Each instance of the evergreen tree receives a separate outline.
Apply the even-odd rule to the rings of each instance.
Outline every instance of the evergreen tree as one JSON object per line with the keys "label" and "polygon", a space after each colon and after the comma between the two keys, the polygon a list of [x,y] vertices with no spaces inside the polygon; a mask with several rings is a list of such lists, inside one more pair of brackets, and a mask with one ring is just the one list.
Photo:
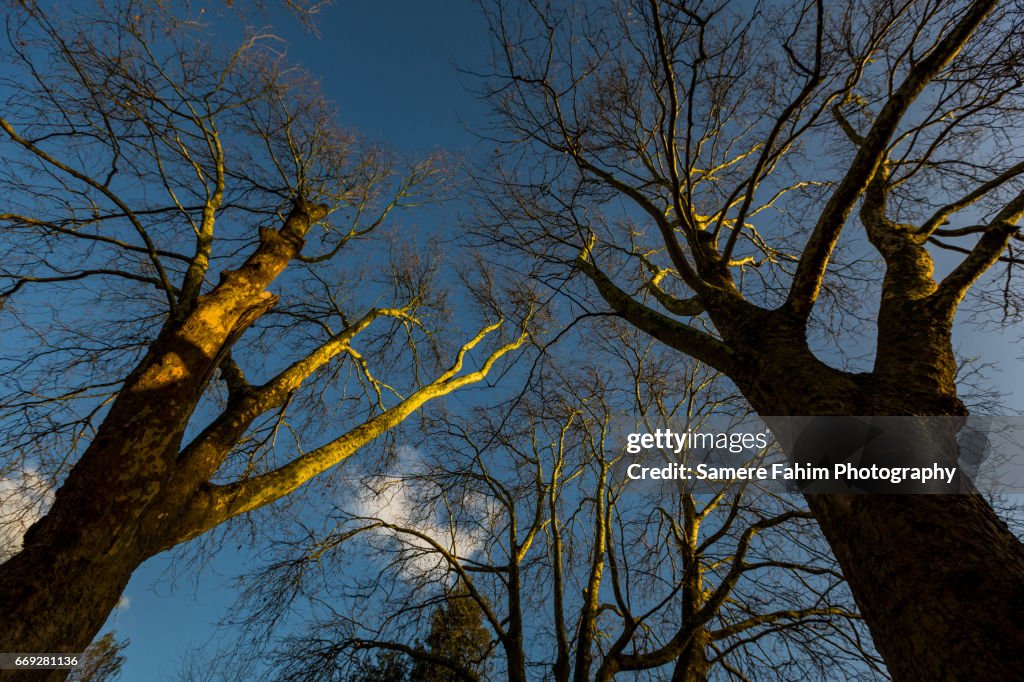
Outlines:
{"label": "evergreen tree", "polygon": [[[460,580],[446,599],[446,603],[432,614],[430,631],[425,641],[427,654],[449,660],[454,666],[481,677],[486,669],[485,662],[490,646],[490,635],[485,623],[484,613],[479,604],[471,595],[464,583]],[[413,679],[419,682],[452,682],[465,679],[464,675],[450,668],[433,662],[417,661],[413,669]]]}

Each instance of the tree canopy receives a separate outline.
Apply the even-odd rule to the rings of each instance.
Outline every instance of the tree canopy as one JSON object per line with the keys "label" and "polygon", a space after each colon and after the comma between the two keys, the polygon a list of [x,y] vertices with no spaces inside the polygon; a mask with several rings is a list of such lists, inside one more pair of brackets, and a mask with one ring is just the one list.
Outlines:
{"label": "tree canopy", "polygon": [[[626,1],[603,3],[494,3],[489,9],[494,59],[480,86],[494,110],[492,138],[498,151],[480,175],[484,242],[517,256],[535,279],[571,296],[586,315],[610,311],[661,342],[726,374],[761,416],[900,415],[963,416],[952,335],[955,313],[972,287],[993,299],[986,278],[1008,265],[995,299],[1004,315],[1016,315],[1015,251],[1024,204],[1021,146],[1021,15],[1018,3],[989,0],[959,2],[868,0],[747,3]],[[1013,652],[1024,646],[1024,631],[1011,604],[1020,603],[1024,565],[1023,546],[979,495],[809,496],[807,500],[841,564],[891,673],[905,679],[1011,675]],[[956,463],[958,419],[927,430],[906,423],[925,450],[946,463]]]}
{"label": "tree canopy", "polygon": [[7,347],[1,408],[3,472],[22,482],[44,480],[56,490],[50,508],[24,535],[22,550],[0,566],[0,595],[10,624],[0,636],[0,650],[81,651],[95,635],[136,567],[147,558],[284,497],[395,427],[427,402],[479,381],[527,339],[533,305],[527,292],[502,291],[494,281],[476,281],[456,325],[445,294],[460,284],[429,239],[407,240],[387,228],[402,210],[439,199],[448,175],[441,157],[408,162],[340,127],[312,77],[287,63],[274,36],[219,23],[217,40],[189,9],[128,2],[67,8],[35,2],[19,4],[6,17],[2,128],[5,154],[0,186],[8,200],[0,217],[7,258],[0,268],[5,334],[18,342]]}

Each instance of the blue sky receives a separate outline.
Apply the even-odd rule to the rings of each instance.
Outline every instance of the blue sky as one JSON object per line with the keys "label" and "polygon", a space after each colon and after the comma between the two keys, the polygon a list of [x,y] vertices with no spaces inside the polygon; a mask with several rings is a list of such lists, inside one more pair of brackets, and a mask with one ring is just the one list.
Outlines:
{"label": "blue sky", "polygon": [[315,38],[302,33],[291,23],[289,55],[320,78],[325,93],[336,103],[342,123],[405,153],[423,153],[438,147],[456,150],[470,146],[474,139],[459,119],[477,120],[486,109],[465,87],[472,84],[458,74],[453,66],[485,63],[489,51],[485,23],[475,3],[465,0],[427,3],[387,0],[380,2],[343,2],[326,10],[320,22],[322,37]]}

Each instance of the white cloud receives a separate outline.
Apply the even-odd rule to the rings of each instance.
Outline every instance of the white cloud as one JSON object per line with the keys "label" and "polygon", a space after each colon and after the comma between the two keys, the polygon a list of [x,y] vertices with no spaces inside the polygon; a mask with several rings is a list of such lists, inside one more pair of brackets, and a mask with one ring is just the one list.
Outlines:
{"label": "white cloud", "polygon": [[53,492],[46,481],[31,468],[27,468],[20,475],[11,477],[0,477],[0,561],[4,561],[20,551],[23,537],[28,528],[43,515],[53,502]]}
{"label": "white cloud", "polygon": [[119,600],[116,606],[115,605],[115,610],[120,611],[127,611],[131,606],[131,598],[126,595],[122,595]]}
{"label": "white cloud", "polygon": [[[454,556],[464,559],[472,556],[484,547],[484,534],[476,529],[469,530],[452,524],[452,519],[445,514],[445,523],[439,521],[439,510],[421,505],[416,493],[424,490],[418,487],[432,484],[404,478],[422,472],[426,468],[422,458],[414,448],[403,447],[398,450],[397,468],[405,477],[384,476],[377,479],[370,490],[365,490],[356,500],[356,514],[413,530],[428,538]],[[384,529],[380,532],[401,541],[406,547],[408,559],[403,567],[408,577],[430,573],[446,573],[447,562],[430,542],[410,534]]]}

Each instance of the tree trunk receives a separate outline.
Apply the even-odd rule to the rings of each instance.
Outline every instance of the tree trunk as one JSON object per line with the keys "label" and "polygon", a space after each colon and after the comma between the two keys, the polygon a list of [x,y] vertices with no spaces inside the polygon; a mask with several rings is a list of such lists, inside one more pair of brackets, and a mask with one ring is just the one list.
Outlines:
{"label": "tree trunk", "polygon": [[[895,680],[1018,679],[1020,654],[1024,651],[1024,547],[980,495],[976,494],[846,494],[806,495],[808,503],[839,562],[876,645]],[[949,432],[947,447],[955,450],[955,435]],[[944,447],[934,441],[926,444],[933,452]],[[909,455],[901,464],[912,464],[915,455]]]}
{"label": "tree trunk", "polygon": [[704,591],[704,563],[698,551],[701,539],[700,531],[701,521],[692,499],[684,497],[682,507],[685,527],[684,562],[686,569],[681,597],[682,624],[693,629],[685,641],[673,671],[672,682],[706,682],[709,670],[707,651],[710,645],[710,637],[707,627],[709,616],[704,616],[702,620],[697,620],[702,608],[706,605]]}
{"label": "tree trunk", "polygon": [[527,682],[526,661],[523,632],[523,617],[520,598],[521,592],[521,577],[518,565],[512,564],[509,571],[508,604],[509,612],[507,633],[503,642],[507,660],[507,677],[510,682]]}
{"label": "tree trunk", "polygon": [[854,596],[894,680],[1008,680],[1021,678],[1020,658],[1024,648],[1024,548],[979,495],[810,495],[807,500],[843,569]]}
{"label": "tree trunk", "polygon": [[[523,641],[522,592],[522,577],[519,571],[519,565],[512,560],[509,564],[508,579],[508,626],[502,639],[502,643],[505,649],[506,671],[509,682],[526,682],[526,651]],[[518,547],[515,535],[515,523],[509,530],[510,547]]]}
{"label": "tree trunk", "polygon": [[707,630],[700,628],[688,640],[683,652],[677,660],[673,671],[672,682],[706,682],[708,678],[709,664],[707,657],[707,649],[710,639]]}
{"label": "tree trunk", "polygon": [[[242,332],[276,301],[266,289],[301,249],[304,234],[326,211],[326,206],[309,207],[299,200],[281,230],[261,229],[259,245],[238,269],[223,272],[217,286],[197,300],[192,310],[170,318],[139,364],[125,380],[95,436],[58,491],[50,511],[26,532],[22,551],[0,566],[0,651],[31,654],[84,651],[116,605],[134,570],[147,558],[167,546],[177,518],[171,513],[185,503],[185,498],[165,499],[168,482],[173,478],[183,436],[196,405],[223,356]],[[0,679],[64,679],[66,671],[0,671]],[[192,490],[206,480],[192,480]],[[145,523],[148,516],[159,520]]]}
{"label": "tree trunk", "polygon": [[[827,494],[805,496],[838,561],[875,642],[894,680],[1007,680],[1020,678],[1020,657],[1024,649],[1024,547],[981,496],[976,494]],[[905,365],[901,377],[887,379],[876,375],[848,375],[797,362],[768,375],[761,385],[778,387],[774,396],[755,389],[748,394],[760,414],[819,415],[964,415],[951,382],[939,393],[930,384],[920,390],[912,367]],[[956,429],[931,434],[923,447],[918,441],[917,448],[939,460],[957,457]],[[832,402],[823,406],[814,400],[817,394],[832,395]],[[822,375],[817,383],[808,376],[811,371]]]}
{"label": "tree trunk", "polygon": [[[0,574],[0,593],[4,596],[0,609],[0,651],[23,653],[83,652],[117,604],[133,572],[143,559],[129,548],[116,548],[108,554],[98,553],[86,534],[75,535],[72,530],[61,545],[35,545],[6,561]],[[68,670],[2,670],[0,680],[64,680]],[[62,524],[71,531],[75,523]]]}
{"label": "tree trunk", "polygon": [[[807,494],[808,503],[840,564],[876,645],[895,681],[1020,679],[1020,658],[1024,648],[1024,547],[979,494],[909,494]],[[936,316],[923,304],[898,305],[890,300],[880,318],[878,352],[873,373],[849,374],[825,365],[807,349],[805,325],[781,312],[739,319],[730,330],[745,351],[746,372],[733,378],[757,412],[772,424],[770,415],[945,416],[953,422],[967,413],[956,393],[956,363],[950,339],[951,319]],[[886,457],[904,457],[906,464],[923,455],[936,460],[957,460],[956,426],[922,431],[918,422],[907,422],[915,431],[905,443],[913,443],[915,452],[905,447],[889,448]]]}
{"label": "tree trunk", "polygon": [[508,648],[507,673],[508,682],[526,682],[528,679],[526,672],[526,662],[521,638]]}

